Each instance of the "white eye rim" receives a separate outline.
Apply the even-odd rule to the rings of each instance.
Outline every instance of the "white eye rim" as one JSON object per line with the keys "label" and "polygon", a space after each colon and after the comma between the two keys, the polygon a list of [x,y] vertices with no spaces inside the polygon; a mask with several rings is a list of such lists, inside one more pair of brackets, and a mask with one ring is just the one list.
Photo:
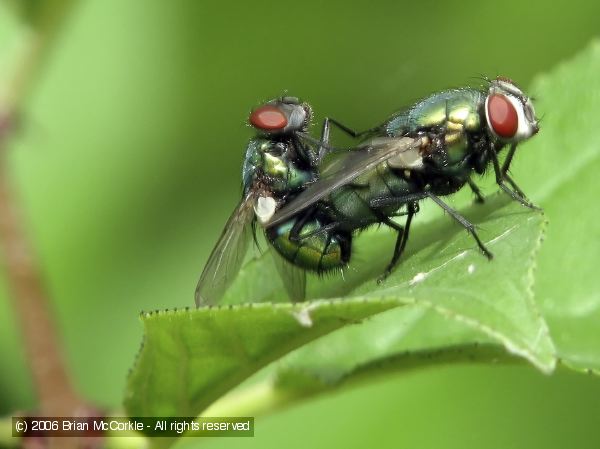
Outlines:
{"label": "white eye rim", "polygon": [[497,94],[498,90],[501,93],[507,93],[516,97],[524,97],[524,93],[513,83],[501,79],[497,79],[492,82],[492,88]]}
{"label": "white eye rim", "polygon": [[288,117],[288,125],[284,128],[284,132],[295,131],[301,130],[304,126],[306,119],[306,112],[302,105],[293,105],[293,106],[287,115]]}
{"label": "white eye rim", "polygon": [[[485,106],[485,111],[487,126],[491,133],[499,140],[506,142],[516,142],[521,141],[530,137],[534,134],[534,128],[526,117],[523,104],[519,99],[512,95],[505,92],[491,92],[486,99]],[[517,114],[517,129],[514,135],[510,137],[504,137],[497,134],[492,125],[489,112],[489,104],[490,98],[494,95],[502,95],[512,104]]]}

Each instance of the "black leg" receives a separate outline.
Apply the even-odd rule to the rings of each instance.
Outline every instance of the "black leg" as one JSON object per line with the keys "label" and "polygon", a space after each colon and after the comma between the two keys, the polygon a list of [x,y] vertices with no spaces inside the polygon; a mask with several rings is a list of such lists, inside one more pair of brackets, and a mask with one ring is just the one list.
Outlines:
{"label": "black leg", "polygon": [[321,265],[323,257],[326,254],[329,247],[332,241],[333,235],[329,232],[327,235],[325,244],[322,250],[321,256],[317,267],[317,273],[319,273],[323,272]]}
{"label": "black leg", "polygon": [[352,242],[352,238],[351,234],[347,233],[336,233],[336,239],[340,245],[341,255],[341,259],[344,264],[348,263],[351,257]]}
{"label": "black leg", "polygon": [[[393,214],[390,215],[390,217],[399,217],[406,216],[410,214],[414,215],[419,212],[420,208],[419,209],[419,205],[418,201],[413,203],[407,204],[407,210],[403,212],[397,212]],[[421,199],[423,198],[418,198]]]}
{"label": "black leg", "polygon": [[[496,152],[494,148],[489,150],[493,164],[497,183],[502,190],[509,195],[515,200],[520,202],[523,205],[529,208],[536,210],[540,210],[540,208],[534,205],[527,200],[518,187],[507,174],[503,174],[501,169],[499,163]],[[505,180],[511,184],[515,190],[512,190],[505,184]]]}
{"label": "black leg", "polygon": [[[405,228],[386,217],[382,219],[382,223],[396,231],[397,235],[393,257],[391,262],[387,266],[383,276],[378,281],[385,279],[395,264],[400,255],[398,252],[402,250],[400,249],[405,232]],[[397,253],[399,255],[396,257]]]}
{"label": "black leg", "polygon": [[523,192],[514,181],[507,172],[503,176],[504,178],[513,188],[521,197],[526,198],[525,194]]}
{"label": "black leg", "polygon": [[336,126],[336,127],[344,132],[354,138],[356,138],[360,137],[366,133],[371,130],[358,132],[353,130],[350,128],[344,125],[338,121],[332,118],[326,117],[323,124],[327,123],[328,128],[330,123]]}
{"label": "black leg", "polygon": [[475,196],[476,197],[475,202],[482,204],[486,201],[485,200],[479,187],[473,182],[471,178],[468,179],[468,184]]}
{"label": "black leg", "polygon": [[323,122],[320,142],[318,150],[318,161],[322,161],[329,151],[328,144],[329,146],[329,140],[330,130],[329,119],[326,117]]}
{"label": "black leg", "polygon": [[311,145],[307,145],[305,141],[307,141],[313,144],[320,145],[320,141],[314,138],[308,134],[301,132],[297,132],[292,138],[294,142],[294,146],[300,154],[301,157],[307,161],[308,161],[312,168],[316,168],[319,162],[318,158],[318,154],[314,150],[314,149]]}
{"label": "black leg", "polygon": [[305,224],[313,217],[315,210],[312,208],[305,212],[295,223],[290,231],[289,239],[294,242],[298,242],[306,237],[304,236],[300,237],[300,233]]}
{"label": "black leg", "polygon": [[309,134],[304,132],[297,131],[296,134],[299,139],[309,142],[312,144],[317,146],[317,150],[316,153],[311,150],[305,151],[308,159],[312,167],[317,167],[322,159],[320,156],[336,150],[330,146],[327,142],[324,142],[322,138],[320,140],[313,137]]}
{"label": "black leg", "polygon": [[427,193],[423,192],[418,192],[414,193],[410,193],[402,196],[392,197],[375,198],[369,202],[370,209],[377,209],[392,206],[396,206],[399,208],[405,204],[413,203],[427,197]]}
{"label": "black leg", "polygon": [[334,150],[334,148],[331,148],[325,141],[325,143],[321,140],[311,136],[311,135],[305,132],[300,131],[296,131],[296,135],[305,140],[311,143],[324,146],[326,149],[330,150]]}
{"label": "black leg", "polygon": [[501,170],[503,177],[513,188],[516,192],[524,198],[526,197],[522,190],[519,188],[512,178],[508,175],[508,171],[510,167],[517,145],[516,143],[512,144],[502,166],[502,170]]}
{"label": "black leg", "polygon": [[329,137],[330,133],[331,125],[335,125],[340,130],[354,138],[358,138],[371,131],[372,130],[367,130],[359,132],[355,131],[336,120],[328,117],[326,117],[323,122],[321,137],[321,142],[318,153],[319,155],[319,161],[322,161],[323,159],[332,149],[329,145]]}
{"label": "black leg", "polygon": [[392,217],[400,217],[407,216],[409,212],[407,211],[398,211],[389,215],[390,219]]}
{"label": "black leg", "polygon": [[508,172],[513,156],[514,156],[517,145],[515,142],[514,144],[512,144],[507,155],[502,167],[502,173],[504,176]]}
{"label": "black leg", "polygon": [[476,241],[480,249],[483,253],[488,259],[492,259],[493,255],[485,246],[480,239],[475,230],[475,226],[465,218],[452,208],[445,203],[437,196],[427,191],[427,196],[430,198],[450,215],[471,234]]}
{"label": "black leg", "polygon": [[408,238],[410,227],[415,211],[414,205],[410,204],[408,208],[408,212],[406,221],[404,227],[394,224],[400,228],[397,237],[394,252],[392,259],[386,268],[382,276],[378,279],[378,283],[382,282],[389,276],[396,265],[405,249]]}

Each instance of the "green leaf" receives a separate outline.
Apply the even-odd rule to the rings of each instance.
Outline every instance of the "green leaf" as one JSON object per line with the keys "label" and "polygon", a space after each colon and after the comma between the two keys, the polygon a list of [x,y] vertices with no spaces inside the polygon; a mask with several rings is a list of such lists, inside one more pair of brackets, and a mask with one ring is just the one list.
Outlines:
{"label": "green leaf", "polygon": [[[531,300],[533,258],[541,238],[544,222],[543,216],[496,196],[484,206],[473,206],[466,213],[481,226],[480,233],[497,258],[491,263],[480,254],[470,236],[446,216],[416,229],[407,256],[401,267],[382,284],[375,282],[388,259],[369,252],[392,256],[388,232],[374,232],[364,237],[359,249],[365,260],[356,262],[345,280],[331,280],[329,290],[355,290],[343,298],[319,300],[298,304],[280,304],[258,303],[143,315],[146,337],[137,363],[129,380],[126,407],[132,415],[196,415],[226,392],[272,361],[309,342],[315,342],[286,358],[283,372],[313,370],[314,375],[326,375],[331,384],[361,366],[397,356],[408,349],[429,349],[475,342],[495,342],[528,359],[544,371],[551,371],[554,365],[553,348],[545,327]],[[254,283],[261,284],[276,273],[268,258],[263,257],[246,265],[229,295],[260,290]],[[284,295],[282,285],[279,291],[269,283],[268,295]]]}
{"label": "green leaf", "polygon": [[[528,286],[534,290],[534,302],[529,309],[535,314],[538,308],[549,324],[551,340],[544,336],[548,356],[553,352],[568,366],[590,372],[600,372],[600,278],[596,275],[600,252],[600,210],[595,207],[597,191],[596,173],[600,170],[600,130],[595,122],[600,110],[600,98],[594,93],[600,91],[600,81],[597,76],[600,66],[600,43],[596,42],[570,62],[563,64],[551,74],[537,78],[531,91],[537,97],[536,106],[542,118],[542,132],[520,150],[513,165],[514,176],[534,201],[542,205],[552,225],[537,260],[536,281]],[[344,384],[358,375],[394,369],[404,370],[418,362],[426,365],[434,362],[493,359],[495,350],[485,346],[470,346],[467,341],[480,341],[477,335],[465,335],[465,327],[454,329],[426,310],[402,309],[381,314],[360,330],[346,329],[303,348],[283,361],[276,369],[276,375],[262,386],[264,396],[297,390],[299,385],[311,379],[313,391]],[[385,342],[388,347],[376,346],[381,352],[380,358],[374,357],[375,349],[363,360],[358,357],[343,370],[339,369],[338,359],[343,358],[344,349],[350,341],[364,343],[364,337]],[[384,327],[386,318],[392,323],[403,323],[397,328],[401,337],[391,343],[389,339],[390,331]],[[452,288],[452,279],[441,279],[437,287]],[[437,339],[442,350],[429,350]],[[546,367],[537,365],[544,370],[553,364],[548,357]],[[547,329],[543,324],[539,331],[546,333]],[[497,303],[507,312],[506,304]],[[382,338],[377,340],[378,332],[382,332]],[[303,376],[303,382],[293,382]],[[509,349],[511,342],[503,341]],[[497,356],[505,362],[506,357]]]}
{"label": "green leaf", "polygon": [[395,307],[403,303],[393,298],[367,301],[357,298],[352,300],[316,301],[310,304],[310,326],[306,321],[308,316],[305,304],[252,304],[224,307],[202,308],[195,310],[166,311],[141,314],[145,329],[145,340],[135,368],[129,379],[129,393],[125,404],[131,415],[146,416],[194,416],[231,388],[262,367],[293,349],[347,324],[359,321],[373,314]]}
{"label": "green leaf", "polygon": [[[403,259],[397,270],[382,284],[375,282],[392,253],[393,235],[381,229],[360,234],[352,265],[342,278],[310,279],[309,298],[329,298],[298,304],[271,304],[285,299],[283,287],[267,254],[246,264],[224,300],[232,304],[251,301],[257,304],[153,314],[144,318],[146,341],[129,381],[126,404],[130,414],[195,414],[270,362],[275,361],[259,382],[229,394],[205,411],[209,415],[250,413],[270,409],[356,380],[387,372],[450,362],[510,362],[527,360],[546,373],[554,369],[558,355],[568,366],[588,370],[599,370],[600,282],[596,274],[600,252],[600,213],[595,206],[597,189],[594,177],[600,166],[600,130],[595,122],[600,113],[600,44],[596,43],[578,57],[535,82],[531,91],[542,119],[540,134],[519,149],[512,174],[528,195],[545,209],[546,217],[527,210],[499,195],[490,198],[484,206],[470,206],[461,212],[480,227],[478,231],[496,258],[490,263],[479,254],[471,237],[446,216],[432,217],[431,208],[420,213]],[[547,217],[552,224],[545,244],[540,248]]]}
{"label": "green leaf", "polygon": [[583,52],[547,75],[539,77],[534,84],[533,90],[539,98],[536,104],[543,115],[542,131],[522,155],[516,176],[527,181],[527,189],[542,205],[552,225],[538,260],[539,267],[535,287],[535,296],[549,324],[559,358],[569,366],[582,370],[600,371],[600,277],[598,271],[600,260],[600,210],[597,206],[599,192],[597,175],[600,171],[600,128],[597,121],[600,116],[600,42],[596,41]]}

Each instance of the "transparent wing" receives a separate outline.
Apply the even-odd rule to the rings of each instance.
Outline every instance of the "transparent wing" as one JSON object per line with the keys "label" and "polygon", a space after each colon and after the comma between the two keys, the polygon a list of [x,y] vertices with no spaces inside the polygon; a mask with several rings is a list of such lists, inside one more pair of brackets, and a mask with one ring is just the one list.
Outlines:
{"label": "transparent wing", "polygon": [[293,302],[305,301],[306,291],[306,272],[300,268],[287,261],[278,253],[272,248],[271,253],[275,263],[277,270],[283,281],[284,286],[288,295]]}
{"label": "transparent wing", "polygon": [[200,277],[195,294],[195,301],[198,306],[216,304],[221,298],[241,268],[249,243],[252,239],[252,230],[250,225],[254,216],[254,205],[256,200],[253,194],[249,193],[236,208],[229,218],[216,245],[212,251]]}
{"label": "transparent wing", "polygon": [[296,197],[275,213],[265,226],[269,227],[275,225],[280,224],[324,197],[340,186],[347,184],[360,175],[372,169],[381,163],[409,151],[419,149],[422,140],[408,137],[396,138],[389,138],[377,138],[354,150],[346,153],[345,157],[337,159],[321,173],[319,179],[310,185]]}

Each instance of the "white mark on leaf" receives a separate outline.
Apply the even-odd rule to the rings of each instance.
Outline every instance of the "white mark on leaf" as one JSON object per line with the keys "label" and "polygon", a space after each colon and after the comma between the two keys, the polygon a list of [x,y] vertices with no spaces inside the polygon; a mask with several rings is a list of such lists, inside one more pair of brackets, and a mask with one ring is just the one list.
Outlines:
{"label": "white mark on leaf", "polygon": [[428,274],[423,272],[419,272],[413,277],[411,281],[409,281],[409,285],[414,285],[421,282],[426,278]]}
{"label": "white mark on leaf", "polygon": [[308,327],[306,328],[312,327],[313,323],[310,313],[318,304],[312,304],[312,305],[304,307],[297,311],[292,311],[291,314],[297,321],[302,327]]}

